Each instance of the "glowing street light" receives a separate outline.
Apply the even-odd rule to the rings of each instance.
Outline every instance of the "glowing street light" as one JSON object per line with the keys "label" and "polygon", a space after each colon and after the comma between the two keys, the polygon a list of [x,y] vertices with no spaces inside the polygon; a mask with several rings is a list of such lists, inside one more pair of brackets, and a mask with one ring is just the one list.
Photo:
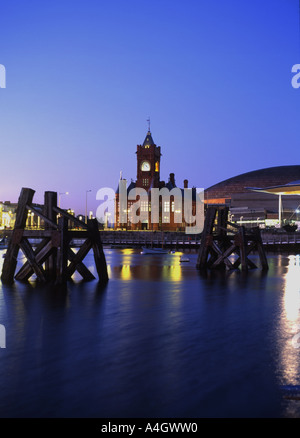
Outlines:
{"label": "glowing street light", "polygon": [[59,193],[59,209],[61,205],[61,196],[63,195],[67,195],[70,193],[68,192],[63,192]]}
{"label": "glowing street light", "polygon": [[90,190],[86,190],[86,200],[85,215],[85,222],[87,225],[87,193],[92,191]]}

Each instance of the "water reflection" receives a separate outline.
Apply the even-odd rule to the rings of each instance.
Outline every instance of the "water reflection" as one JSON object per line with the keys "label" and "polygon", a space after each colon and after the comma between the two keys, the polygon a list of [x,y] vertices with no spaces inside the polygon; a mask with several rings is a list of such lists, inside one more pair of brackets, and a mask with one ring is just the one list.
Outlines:
{"label": "water reflection", "polygon": [[123,265],[121,269],[121,279],[126,281],[131,279],[132,277],[131,269],[130,265]]}
{"label": "water reflection", "polygon": [[[166,281],[179,282],[183,280],[182,272],[183,268],[180,262],[180,257],[183,253],[166,254],[162,256],[149,254],[144,256],[139,249],[123,249],[117,253],[110,250],[106,250],[107,263],[109,276],[112,279],[120,279],[126,281],[138,280],[149,281]],[[195,263],[192,261],[187,268],[192,268],[192,273],[196,275]]]}
{"label": "water reflection", "polygon": [[300,275],[300,259],[299,255],[290,255],[288,258],[288,264],[283,275],[283,286],[281,304],[281,309],[279,322],[279,326],[277,331],[279,355],[279,374],[283,384],[295,385],[300,383],[299,374],[300,369],[299,352],[293,343],[295,334],[300,331],[300,285],[299,281]]}
{"label": "water reflection", "polygon": [[[185,416],[201,417],[225,415],[253,416],[278,413],[278,407],[274,399],[274,375],[279,373],[282,381],[296,384],[299,370],[297,352],[291,345],[294,325],[299,323],[298,316],[300,307],[298,281],[300,270],[300,258],[271,257],[268,274],[259,269],[247,272],[206,271],[205,275],[196,269],[197,254],[189,253],[190,263],[180,263],[180,253],[163,255],[141,255],[137,249],[117,250],[105,249],[110,280],[104,288],[97,280],[89,282],[71,281],[62,289],[47,285],[42,287],[33,281],[26,285],[17,283],[10,287],[3,286],[0,290],[0,323],[7,324],[8,346],[0,363],[0,416],[5,414],[79,416],[97,417],[128,416],[152,417]],[[90,267],[93,262],[93,255],[88,255],[85,263]]]}

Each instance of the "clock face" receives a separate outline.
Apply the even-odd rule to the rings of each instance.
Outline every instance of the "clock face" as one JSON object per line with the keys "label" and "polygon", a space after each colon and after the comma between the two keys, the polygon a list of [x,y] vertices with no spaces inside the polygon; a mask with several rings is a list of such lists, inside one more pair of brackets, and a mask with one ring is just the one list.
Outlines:
{"label": "clock face", "polygon": [[150,171],[150,163],[147,161],[143,161],[141,165],[141,170],[144,171]]}

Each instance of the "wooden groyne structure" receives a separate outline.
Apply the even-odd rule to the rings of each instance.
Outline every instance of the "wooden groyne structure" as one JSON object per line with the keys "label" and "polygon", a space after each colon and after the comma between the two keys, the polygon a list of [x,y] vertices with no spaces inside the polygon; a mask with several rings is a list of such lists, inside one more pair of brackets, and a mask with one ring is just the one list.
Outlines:
{"label": "wooden groyne structure", "polygon": [[[238,226],[228,221],[228,207],[208,207],[206,215],[198,255],[196,267],[200,270],[207,269],[216,269],[225,268],[231,270],[241,267],[242,271],[246,271],[257,267],[248,256],[251,252],[255,251],[259,254],[262,270],[268,270],[268,263],[262,241],[259,227],[247,229],[243,226]],[[233,228],[236,231],[229,233],[229,227]],[[233,261],[231,257],[232,255],[236,256]]]}
{"label": "wooden groyne structure", "polygon": [[[14,228],[11,233],[2,269],[1,279],[3,283],[12,283],[15,279],[21,281],[27,281],[34,273],[40,282],[47,282],[51,281],[57,284],[66,283],[77,270],[85,282],[96,278],[84,264],[83,260],[89,251],[93,250],[96,269],[100,281],[104,283],[108,281],[108,275],[106,261],[97,220],[93,219],[83,222],[61,209],[57,205],[57,193],[48,191],[44,195],[44,204],[42,212],[35,208],[32,201],[35,191],[29,188],[22,188],[19,198]],[[44,224],[44,229],[26,229],[26,223],[29,210],[40,217]],[[20,269],[16,272],[19,249],[23,251],[26,261]],[[82,238],[82,242],[77,252],[72,249],[71,242],[74,236]],[[68,226],[70,222],[81,228],[80,232],[69,230]],[[34,249],[30,241],[34,239],[40,239],[38,244]]]}

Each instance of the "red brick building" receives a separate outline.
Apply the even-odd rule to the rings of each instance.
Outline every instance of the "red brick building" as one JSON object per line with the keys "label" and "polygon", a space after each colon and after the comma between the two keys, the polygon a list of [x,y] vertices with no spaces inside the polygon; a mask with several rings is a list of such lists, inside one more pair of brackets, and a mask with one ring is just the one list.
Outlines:
{"label": "red brick building", "polygon": [[[127,181],[121,178],[116,192],[115,205],[115,229],[141,230],[184,231],[186,226],[184,215],[184,190],[176,187],[174,172],[170,173],[168,182],[160,180],[161,156],[161,147],[156,145],[149,130],[142,145],[137,145],[136,157],[137,161],[137,177],[136,181],[131,180],[130,184],[127,187]],[[142,198],[136,197],[132,200],[128,199],[126,204],[120,205],[120,185],[125,188],[126,186],[127,198],[132,189],[144,189],[147,193],[147,198]],[[174,196],[159,196],[159,202],[153,202],[153,189],[160,189],[166,188],[166,194],[175,189],[174,194],[179,193],[182,200],[181,204],[174,202]],[[130,208],[138,201],[140,201],[140,206],[137,212],[141,218],[136,224],[131,221]],[[154,208],[158,209],[157,213],[158,221],[151,221],[153,210]],[[184,180],[184,188],[188,188],[188,181]],[[181,215],[181,221],[177,220]],[[191,192],[195,192],[194,188]]]}

